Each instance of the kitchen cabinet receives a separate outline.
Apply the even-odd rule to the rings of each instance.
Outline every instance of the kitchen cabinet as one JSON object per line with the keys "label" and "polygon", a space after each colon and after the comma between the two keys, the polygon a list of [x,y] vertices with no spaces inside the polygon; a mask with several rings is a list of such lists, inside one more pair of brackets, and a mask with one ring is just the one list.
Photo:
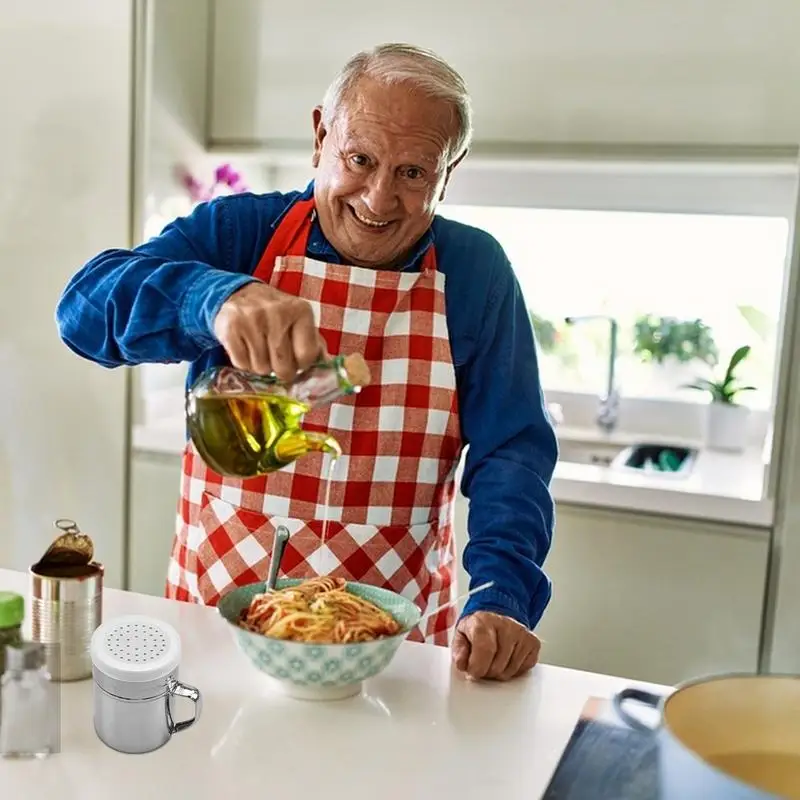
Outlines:
{"label": "kitchen cabinet", "polygon": [[181,478],[181,458],[176,455],[138,452],[132,456],[129,561],[129,589],[136,592],[163,596],[168,564],[175,527]]}
{"label": "kitchen cabinet", "polygon": [[672,685],[698,675],[728,671],[756,670],[768,550],[768,531],[558,504],[556,533],[546,568],[554,583],[553,599],[537,631],[544,641],[542,658],[547,663]]}
{"label": "kitchen cabinet", "polygon": [[794,100],[794,77],[800,76],[800,51],[795,41],[800,22],[800,4],[793,0],[754,3],[750,0],[675,0],[670,3],[626,3],[615,13],[604,4],[585,0],[563,2],[502,0],[431,3],[427,0],[407,0],[399,14],[387,14],[382,4],[276,3],[267,0],[215,0],[212,21],[210,138],[213,143],[242,144],[291,142],[311,147],[311,113],[337,71],[355,51],[386,41],[410,41],[437,51],[461,71],[473,96],[476,142],[606,143],[723,145],[792,144],[800,133],[800,107]]}

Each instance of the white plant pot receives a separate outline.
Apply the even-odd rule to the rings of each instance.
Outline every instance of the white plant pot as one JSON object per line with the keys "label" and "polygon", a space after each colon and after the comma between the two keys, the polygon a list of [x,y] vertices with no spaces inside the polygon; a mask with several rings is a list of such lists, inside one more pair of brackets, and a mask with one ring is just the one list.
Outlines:
{"label": "white plant pot", "polygon": [[732,452],[741,452],[746,448],[749,434],[749,408],[742,406],[712,402],[708,407],[706,438],[706,445],[710,449]]}

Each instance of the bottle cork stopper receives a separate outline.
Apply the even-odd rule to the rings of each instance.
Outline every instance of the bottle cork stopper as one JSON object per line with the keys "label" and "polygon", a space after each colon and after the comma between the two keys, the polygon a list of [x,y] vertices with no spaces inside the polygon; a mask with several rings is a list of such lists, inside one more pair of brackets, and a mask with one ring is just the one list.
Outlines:
{"label": "bottle cork stopper", "polygon": [[364,387],[369,385],[371,381],[371,376],[369,368],[361,354],[354,353],[345,357],[343,366],[351,383],[355,386]]}

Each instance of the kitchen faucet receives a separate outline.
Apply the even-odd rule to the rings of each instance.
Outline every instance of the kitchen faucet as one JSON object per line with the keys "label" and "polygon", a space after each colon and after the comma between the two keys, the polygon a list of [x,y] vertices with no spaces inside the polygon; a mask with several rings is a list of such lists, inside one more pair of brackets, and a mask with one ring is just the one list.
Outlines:
{"label": "kitchen faucet", "polygon": [[565,316],[565,321],[569,326],[580,322],[601,319],[607,320],[610,325],[609,353],[606,390],[605,395],[601,397],[596,420],[598,426],[606,433],[611,433],[617,425],[619,410],[619,392],[616,386],[616,363],[618,347],[618,323],[615,318],[606,315]]}

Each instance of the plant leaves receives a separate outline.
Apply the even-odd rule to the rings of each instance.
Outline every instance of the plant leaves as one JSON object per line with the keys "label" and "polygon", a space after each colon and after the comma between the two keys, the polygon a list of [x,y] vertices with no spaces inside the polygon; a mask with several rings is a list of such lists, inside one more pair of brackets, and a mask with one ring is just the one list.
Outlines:
{"label": "plant leaves", "polygon": [[687,388],[702,391],[708,391],[713,393],[722,389],[721,385],[703,378],[698,378],[695,383],[685,384],[680,388]]}
{"label": "plant leaves", "polygon": [[683,319],[646,314],[637,318],[634,325],[634,352],[645,363],[663,364],[669,357],[680,363],[688,363],[696,360],[711,365],[716,365],[718,357],[718,352],[711,329],[700,318],[692,319]]}
{"label": "plant leaves", "polygon": [[738,366],[749,354],[751,349],[750,345],[745,345],[738,348],[731,357],[722,385],[728,387],[733,381],[735,371]]}

